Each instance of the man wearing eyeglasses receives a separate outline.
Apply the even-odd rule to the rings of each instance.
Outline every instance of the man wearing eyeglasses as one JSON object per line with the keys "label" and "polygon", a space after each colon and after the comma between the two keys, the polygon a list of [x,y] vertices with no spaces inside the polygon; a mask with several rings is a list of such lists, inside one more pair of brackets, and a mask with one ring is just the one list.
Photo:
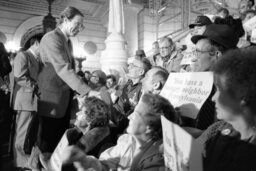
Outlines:
{"label": "man wearing eyeglasses", "polygon": [[141,80],[145,75],[147,71],[151,68],[151,64],[150,63],[146,58],[141,58],[143,59],[135,59],[129,64],[128,69],[127,77],[129,78],[128,82],[123,86],[119,88],[116,92],[117,99],[114,103],[114,107],[112,120],[114,121],[117,127],[117,134],[123,133],[123,132],[127,126],[128,122],[128,121],[127,117],[131,114],[138,102],[141,96],[142,92],[141,93],[142,85]]}
{"label": "man wearing eyeglasses", "polygon": [[141,86],[142,88],[141,80],[145,75],[147,71],[151,68],[151,64],[150,63],[147,59],[143,58],[144,59],[137,59],[133,60],[133,62],[129,64],[128,69],[127,77],[129,78],[128,82],[125,84],[121,91],[122,91],[120,96],[119,97],[118,102],[117,102],[121,109],[120,111],[127,116],[128,116],[138,102],[141,95]]}
{"label": "man wearing eyeglasses", "polygon": [[[201,35],[196,35],[191,38],[191,40],[195,45],[195,58],[193,59],[194,65],[194,72],[200,72],[211,71],[216,61],[221,57],[223,53],[230,49],[236,48],[239,38],[235,31],[227,25],[216,24],[212,24],[207,26],[205,32]],[[184,126],[191,126],[199,129],[204,130],[215,121],[215,104],[211,100],[211,99],[215,92],[215,87],[214,85],[211,93],[206,101],[203,105],[198,114],[197,118],[190,123],[185,123]],[[186,120],[190,122],[192,120]]]}
{"label": "man wearing eyeglasses", "polygon": [[75,73],[75,64],[72,52],[72,47],[70,37],[75,37],[78,33],[84,29],[83,23],[84,17],[82,13],[77,9],[73,7],[68,7],[61,13],[59,25],[56,29],[46,34],[42,39],[40,46],[40,54],[43,64],[43,68],[39,76],[38,81],[40,94],[38,107],[39,123],[39,138],[38,143],[39,147],[42,152],[53,152],[62,135],[69,125],[70,115],[70,102],[73,97],[74,91],[83,96],[87,94],[90,90],[89,86]]}
{"label": "man wearing eyeglasses", "polygon": [[182,55],[176,51],[176,48],[174,43],[171,38],[167,37],[163,37],[165,38],[160,39],[159,46],[160,51],[160,55],[156,56],[156,58],[153,65],[155,66],[159,66],[165,68],[169,73],[172,72],[179,72],[181,67],[180,64],[180,63],[182,59]]}
{"label": "man wearing eyeglasses", "polygon": [[214,24],[210,24],[212,25],[207,26],[205,33],[202,35],[196,35],[191,38],[192,41],[195,45],[195,59],[192,60],[195,62],[195,71],[200,72],[206,71],[210,71],[212,67],[217,60],[217,59],[221,57],[223,53],[230,49],[233,49],[237,47],[237,43],[239,38],[233,29],[227,25]]}

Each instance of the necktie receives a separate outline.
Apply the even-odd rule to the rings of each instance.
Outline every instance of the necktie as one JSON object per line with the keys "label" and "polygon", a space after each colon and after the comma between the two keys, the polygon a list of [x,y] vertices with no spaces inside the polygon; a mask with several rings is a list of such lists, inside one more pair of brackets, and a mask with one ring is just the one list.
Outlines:
{"label": "necktie", "polygon": [[[67,40],[69,41],[67,41],[70,54],[73,55],[73,48],[72,43],[70,39]],[[71,66],[74,70],[75,68],[75,62],[73,56],[71,58]]]}

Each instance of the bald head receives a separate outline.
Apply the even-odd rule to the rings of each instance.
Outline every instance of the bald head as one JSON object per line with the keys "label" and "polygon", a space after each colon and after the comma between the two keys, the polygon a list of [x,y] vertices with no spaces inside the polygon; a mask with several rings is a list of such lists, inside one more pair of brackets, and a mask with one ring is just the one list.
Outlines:
{"label": "bald head", "polygon": [[164,69],[160,67],[154,67],[148,71],[145,76],[142,80],[142,88],[144,92],[151,92],[155,94],[159,94],[165,83],[169,75],[168,73],[169,72]]}

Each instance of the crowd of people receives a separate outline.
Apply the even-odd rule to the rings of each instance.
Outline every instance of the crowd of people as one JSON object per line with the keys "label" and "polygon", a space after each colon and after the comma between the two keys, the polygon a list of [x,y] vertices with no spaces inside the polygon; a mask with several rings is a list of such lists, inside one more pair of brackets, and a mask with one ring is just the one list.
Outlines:
{"label": "crowd of people", "polygon": [[[200,142],[202,146],[203,170],[208,171],[225,171],[229,170],[248,171],[256,170],[256,165],[254,161],[256,154],[256,107],[256,49],[252,40],[252,30],[246,30],[242,25],[256,15],[253,1],[243,0],[241,3],[240,18],[233,18],[226,8],[220,8],[213,18],[203,15],[198,16],[195,21],[188,26],[191,30],[186,39],[186,48],[182,48],[169,37],[164,37],[152,44],[152,52],[148,57],[143,50],[137,50],[135,58],[128,63],[127,82],[120,82],[116,75],[107,75],[101,70],[76,72],[72,46],[70,38],[75,36],[84,28],[83,24],[84,16],[79,10],[73,7],[68,7],[61,13],[58,27],[41,37],[32,37],[29,49],[18,52],[12,64],[8,61],[8,55],[2,43],[0,44],[1,56],[0,62],[1,104],[9,104],[3,100],[10,88],[5,83],[8,76],[13,69],[14,82],[11,97],[11,106],[15,113],[13,133],[10,144],[13,150],[13,167],[8,170],[52,170],[50,166],[45,164],[49,161],[62,137],[68,132],[69,144],[61,153],[62,170],[83,170],[90,169],[99,171],[104,170],[141,170],[148,171],[165,170],[161,116],[180,126]],[[181,107],[174,108],[172,104],[160,94],[169,76],[175,72],[214,72],[214,82],[211,93],[204,103],[195,119],[183,116]],[[0,121],[4,120],[4,116],[8,114],[1,105]],[[192,54],[187,63],[183,61],[187,53]]]}

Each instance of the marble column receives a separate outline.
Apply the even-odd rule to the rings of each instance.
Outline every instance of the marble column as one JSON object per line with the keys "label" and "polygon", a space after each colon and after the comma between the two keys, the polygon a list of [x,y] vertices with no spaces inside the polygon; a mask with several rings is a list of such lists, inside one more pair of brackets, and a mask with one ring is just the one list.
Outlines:
{"label": "marble column", "polygon": [[124,38],[124,20],[123,1],[121,0],[110,0],[109,3],[109,17],[108,32],[109,34],[106,40],[105,39],[106,49],[101,53],[101,57],[100,61],[101,65],[101,69],[107,74],[114,74],[120,77],[124,77],[126,68],[127,68],[127,59],[128,57],[126,49],[126,42]]}

